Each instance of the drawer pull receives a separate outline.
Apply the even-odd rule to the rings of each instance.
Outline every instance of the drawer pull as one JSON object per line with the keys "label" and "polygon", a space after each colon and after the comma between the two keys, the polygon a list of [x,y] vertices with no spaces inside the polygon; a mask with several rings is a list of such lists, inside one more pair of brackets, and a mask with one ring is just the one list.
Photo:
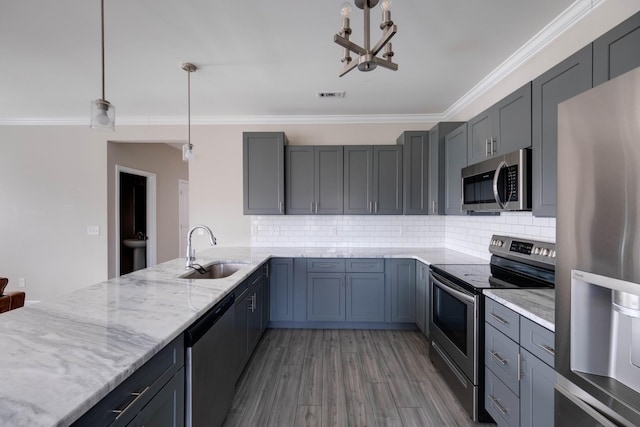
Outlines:
{"label": "drawer pull", "polygon": [[115,420],[117,420],[125,413],[149,390],[149,386],[148,386],[140,392],[135,392],[130,395],[135,397],[130,403],[126,405],[126,407],[120,410],[112,410],[113,413],[118,414],[115,418]]}
{"label": "drawer pull", "polygon": [[315,267],[322,268],[333,268],[334,266],[334,264],[328,263],[320,263],[315,265],[317,266]]}
{"label": "drawer pull", "polygon": [[489,396],[489,398],[498,411],[503,415],[507,415],[508,411],[508,410],[501,405],[500,404],[497,399],[492,396]]}
{"label": "drawer pull", "polygon": [[543,344],[537,344],[538,346],[550,354],[550,355],[555,356],[555,352],[554,348],[548,346]]}
{"label": "drawer pull", "polygon": [[507,365],[507,360],[500,357],[500,355],[496,352],[490,351],[491,356],[504,366],[505,365]]}
{"label": "drawer pull", "polygon": [[517,380],[520,381],[521,381],[522,377],[522,373],[521,369],[522,361],[521,353],[518,353],[517,356]]}
{"label": "drawer pull", "polygon": [[507,325],[508,323],[506,320],[497,315],[492,312],[491,311],[490,316],[500,323],[504,325]]}

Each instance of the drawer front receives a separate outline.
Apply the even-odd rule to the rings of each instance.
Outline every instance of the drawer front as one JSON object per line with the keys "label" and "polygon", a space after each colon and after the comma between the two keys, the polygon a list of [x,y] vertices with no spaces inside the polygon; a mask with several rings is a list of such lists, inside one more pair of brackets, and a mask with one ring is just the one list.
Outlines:
{"label": "drawer front", "polygon": [[520,426],[520,402],[518,397],[513,393],[509,389],[491,370],[485,369],[486,378],[485,379],[485,408],[494,419],[499,426]]}
{"label": "drawer front", "polygon": [[312,258],[307,260],[307,272],[313,272],[317,273],[328,272],[345,272],[345,259],[317,258]]}
{"label": "drawer front", "polygon": [[511,389],[514,394],[519,395],[519,377],[518,372],[519,345],[497,330],[490,325],[486,325],[485,334],[485,365]]}
{"label": "drawer front", "polygon": [[519,314],[501,304],[489,298],[485,298],[485,321],[516,342],[519,342],[520,325],[519,327],[520,316]]}
{"label": "drawer front", "polygon": [[555,350],[555,336],[553,332],[526,318],[522,317],[521,320],[520,345],[534,355],[550,366],[554,368]]}
{"label": "drawer front", "polygon": [[347,259],[346,262],[346,272],[378,273],[384,273],[384,259]]}

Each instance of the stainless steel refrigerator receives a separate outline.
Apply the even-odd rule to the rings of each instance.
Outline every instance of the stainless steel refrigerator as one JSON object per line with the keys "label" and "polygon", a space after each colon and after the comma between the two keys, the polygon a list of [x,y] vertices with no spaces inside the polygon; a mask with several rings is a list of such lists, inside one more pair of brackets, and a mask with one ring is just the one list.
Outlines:
{"label": "stainless steel refrigerator", "polygon": [[573,98],[559,105],[558,156],[558,197],[556,281],[556,369],[558,373],[555,389],[555,426],[640,425],[640,67]]}

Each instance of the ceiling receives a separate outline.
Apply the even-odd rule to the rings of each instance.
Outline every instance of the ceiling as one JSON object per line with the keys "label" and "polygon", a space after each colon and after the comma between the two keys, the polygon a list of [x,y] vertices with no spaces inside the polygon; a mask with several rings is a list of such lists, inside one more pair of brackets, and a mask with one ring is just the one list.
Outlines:
{"label": "ceiling", "polygon": [[[187,74],[179,65],[188,61],[200,67],[191,77],[192,117],[321,116],[370,115],[435,115],[443,113],[575,1],[569,0],[395,0],[391,16],[399,29],[392,41],[399,70],[395,72],[382,68],[366,73],[355,70],[339,79],[341,48],[332,41],[341,23],[340,8],[344,0],[274,0],[270,1],[204,0],[105,0],[106,99],[116,106],[117,121],[157,122],[187,119]],[[0,120],[5,123],[19,120],[72,122],[76,120],[88,123],[90,101],[101,97],[100,50],[100,0],[22,0],[1,2],[0,13]],[[363,11],[352,7],[352,41],[363,44]],[[379,7],[372,11],[372,44],[379,39]],[[345,99],[319,99],[317,91],[346,91]]]}

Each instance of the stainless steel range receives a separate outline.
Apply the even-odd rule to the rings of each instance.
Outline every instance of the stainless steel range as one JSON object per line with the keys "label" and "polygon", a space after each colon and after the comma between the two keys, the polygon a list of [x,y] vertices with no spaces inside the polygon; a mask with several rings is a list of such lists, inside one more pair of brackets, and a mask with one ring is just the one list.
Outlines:
{"label": "stainless steel range", "polygon": [[429,324],[431,339],[431,360],[442,375],[474,421],[491,420],[483,405],[484,359],[484,323],[482,290],[489,289],[553,288],[555,281],[555,244],[511,237],[494,235],[488,248],[492,255],[489,264],[472,265],[464,264],[430,265],[430,296],[431,306]]}

